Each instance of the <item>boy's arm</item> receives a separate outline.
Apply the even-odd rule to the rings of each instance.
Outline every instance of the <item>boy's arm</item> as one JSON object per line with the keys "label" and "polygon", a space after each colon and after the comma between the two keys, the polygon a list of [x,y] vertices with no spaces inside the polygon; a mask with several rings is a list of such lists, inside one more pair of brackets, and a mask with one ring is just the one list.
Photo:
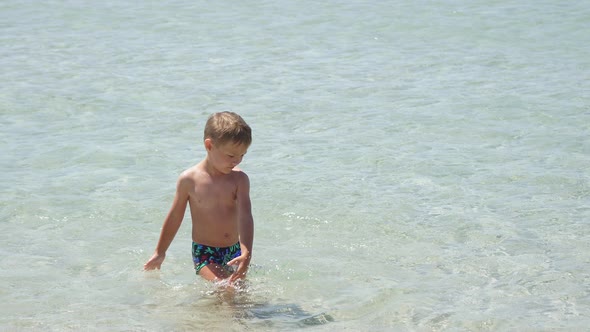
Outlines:
{"label": "boy's arm", "polygon": [[251,209],[251,202],[249,193],[250,187],[249,178],[245,173],[241,173],[237,192],[238,212],[238,228],[241,247],[241,256],[236,258],[228,263],[230,265],[238,264],[238,269],[231,275],[230,282],[245,277],[249,266],[252,255],[252,251],[254,231],[253,219]]}
{"label": "boy's arm", "polygon": [[162,262],[164,261],[166,252],[175,236],[183,220],[189,196],[189,189],[192,182],[188,177],[183,174],[178,178],[176,191],[172,206],[164,222],[156,249],[153,255],[144,266],[144,270],[160,269]]}

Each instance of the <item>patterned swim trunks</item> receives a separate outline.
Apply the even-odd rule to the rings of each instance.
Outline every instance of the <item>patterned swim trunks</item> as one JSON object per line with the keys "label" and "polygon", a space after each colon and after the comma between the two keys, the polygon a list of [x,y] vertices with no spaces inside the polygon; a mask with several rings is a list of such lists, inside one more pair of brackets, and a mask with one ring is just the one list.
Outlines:
{"label": "patterned swim trunks", "polygon": [[192,248],[192,253],[195,271],[197,275],[203,267],[209,264],[217,264],[225,267],[229,261],[241,255],[241,248],[239,242],[229,247],[212,247],[195,243],[193,241]]}

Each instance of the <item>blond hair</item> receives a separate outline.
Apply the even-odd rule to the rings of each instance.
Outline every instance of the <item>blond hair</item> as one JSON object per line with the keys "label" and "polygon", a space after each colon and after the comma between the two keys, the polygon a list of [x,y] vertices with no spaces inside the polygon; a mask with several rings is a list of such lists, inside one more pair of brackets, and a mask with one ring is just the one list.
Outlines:
{"label": "blond hair", "polygon": [[233,112],[219,112],[211,115],[206,122],[204,133],[204,139],[210,138],[215,144],[224,144],[230,142],[247,146],[251,144],[252,140],[251,133],[251,129],[241,116]]}

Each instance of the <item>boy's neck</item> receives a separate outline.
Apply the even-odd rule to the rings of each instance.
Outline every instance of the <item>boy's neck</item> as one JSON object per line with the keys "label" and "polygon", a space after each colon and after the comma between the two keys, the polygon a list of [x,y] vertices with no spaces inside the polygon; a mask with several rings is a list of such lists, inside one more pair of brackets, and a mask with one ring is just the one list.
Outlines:
{"label": "boy's neck", "polygon": [[217,177],[227,175],[227,174],[221,172],[214,167],[211,162],[210,162],[208,157],[206,157],[203,161],[203,167],[206,173],[210,175],[210,176]]}

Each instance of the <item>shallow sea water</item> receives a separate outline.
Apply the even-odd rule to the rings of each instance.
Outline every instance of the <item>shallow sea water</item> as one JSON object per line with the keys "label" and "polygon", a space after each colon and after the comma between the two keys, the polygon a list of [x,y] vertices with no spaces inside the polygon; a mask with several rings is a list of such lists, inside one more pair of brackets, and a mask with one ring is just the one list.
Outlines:
{"label": "shallow sea water", "polygon": [[[7,0],[0,4],[0,235],[0,330],[219,331],[270,331],[302,329],[324,331],[497,331],[502,330],[577,331],[590,325],[590,94],[590,6],[584,2],[438,1],[332,3],[269,1],[226,3],[203,1],[173,1],[165,3],[53,1],[34,3]],[[171,201],[177,174],[203,158],[202,129],[208,114],[226,109],[240,113],[253,128],[254,142],[241,166],[250,176],[256,232],[253,264],[246,287],[231,299],[194,276],[190,254],[190,221],[186,218],[160,271],[144,273],[141,266],[150,257]]]}

